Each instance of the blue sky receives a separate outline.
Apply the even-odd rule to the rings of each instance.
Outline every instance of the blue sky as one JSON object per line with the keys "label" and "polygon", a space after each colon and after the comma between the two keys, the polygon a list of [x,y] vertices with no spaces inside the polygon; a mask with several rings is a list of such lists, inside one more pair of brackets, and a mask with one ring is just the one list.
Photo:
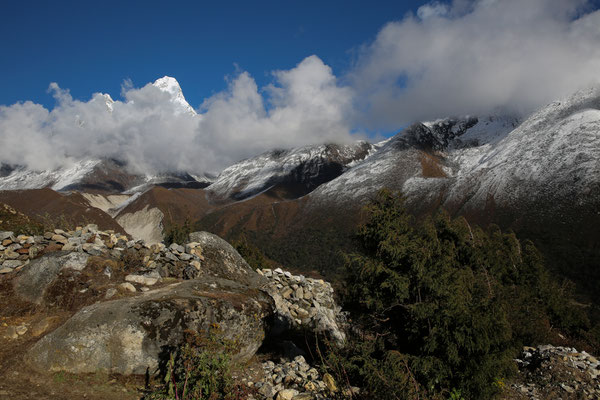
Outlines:
{"label": "blue sky", "polygon": [[196,108],[203,99],[226,87],[224,76],[236,73],[235,64],[252,75],[260,87],[272,80],[270,71],[291,68],[308,56],[316,54],[340,76],[348,69],[359,46],[371,41],[386,22],[402,18],[408,12],[414,12],[424,1],[384,1],[378,2],[356,1],[230,1],[212,2],[188,1],[3,1],[0,7],[0,34],[2,38],[2,58],[0,74],[3,78],[0,104],[9,105],[18,101],[31,100],[51,108],[55,101],[46,90],[51,82],[57,82],[61,87],[69,89],[75,99],[88,100],[94,92],[106,92],[118,99],[123,79],[131,79],[135,87],[139,87],[164,75],[174,76],[180,83],[190,104]]}

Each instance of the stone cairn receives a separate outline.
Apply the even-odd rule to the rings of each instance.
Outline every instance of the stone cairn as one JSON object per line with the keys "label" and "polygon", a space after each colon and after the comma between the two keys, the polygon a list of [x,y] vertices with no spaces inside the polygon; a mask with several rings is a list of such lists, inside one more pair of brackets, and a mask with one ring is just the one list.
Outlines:
{"label": "stone cairn", "polygon": [[324,333],[328,335],[339,344],[343,344],[345,337],[343,328],[345,323],[345,316],[341,311],[341,307],[336,304],[334,297],[334,291],[330,283],[320,279],[307,278],[302,275],[294,275],[287,271],[278,268],[273,270],[269,269],[258,269],[257,272],[269,280],[267,290],[275,301],[278,317],[285,328],[294,330],[307,329],[315,332]]}
{"label": "stone cairn", "polygon": [[94,256],[106,255],[117,259],[122,257],[126,251],[137,251],[142,260],[142,269],[143,275],[128,275],[125,281],[150,286],[159,281],[161,277],[176,277],[184,279],[192,279],[197,276],[201,268],[201,263],[204,259],[200,245],[194,242],[188,243],[184,246],[175,243],[167,247],[163,243],[147,244],[140,240],[131,240],[125,235],[119,234],[111,230],[105,231],[98,230],[97,225],[91,224],[68,231],[59,229],[37,236],[17,235],[9,231],[0,231],[0,274],[6,274],[19,271],[27,265],[32,259],[45,252],[56,251],[82,252]]}

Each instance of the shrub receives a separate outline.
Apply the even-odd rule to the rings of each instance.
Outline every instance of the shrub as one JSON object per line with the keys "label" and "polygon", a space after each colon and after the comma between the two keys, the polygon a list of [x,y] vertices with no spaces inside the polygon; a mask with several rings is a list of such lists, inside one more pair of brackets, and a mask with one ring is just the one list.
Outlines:
{"label": "shrub", "polygon": [[198,400],[202,399],[213,400],[242,400],[247,398],[251,392],[248,388],[234,384],[231,375],[231,360],[230,356],[233,344],[223,339],[216,324],[211,329],[206,337],[192,331],[186,331],[186,343],[170,355],[164,375],[164,384],[144,398],[150,400]]}
{"label": "shrub", "polygon": [[179,224],[175,223],[171,224],[166,230],[165,236],[163,241],[165,245],[169,246],[171,243],[184,244],[188,242],[189,234],[193,232],[193,227],[189,220],[190,219],[186,219],[183,224]]}
{"label": "shrub", "polygon": [[417,393],[427,393],[429,397],[490,398],[501,389],[497,383],[515,371],[513,359],[522,344],[537,344],[548,340],[552,325],[573,332],[586,328],[588,323],[584,315],[570,304],[568,293],[550,279],[539,253],[530,242],[521,243],[513,233],[503,233],[496,227],[491,227],[489,233],[471,225],[463,218],[451,219],[446,213],[439,213],[418,224],[409,216],[399,195],[383,190],[367,208],[369,219],[356,235],[360,251],[347,256],[347,269],[345,299],[346,305],[360,322],[362,332],[352,350],[347,348],[337,362],[344,364],[344,370],[365,388],[371,398],[412,398]]}

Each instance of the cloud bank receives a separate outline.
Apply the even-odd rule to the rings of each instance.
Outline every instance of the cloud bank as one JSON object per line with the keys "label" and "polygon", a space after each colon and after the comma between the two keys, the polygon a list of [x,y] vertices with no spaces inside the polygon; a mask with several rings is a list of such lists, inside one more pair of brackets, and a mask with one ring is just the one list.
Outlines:
{"label": "cloud bank", "polygon": [[487,0],[471,1],[457,0],[450,4],[433,2],[420,7],[415,15],[408,15],[402,20],[389,23],[382,28],[373,43],[365,46],[355,68],[350,74],[351,86],[356,89],[358,107],[362,110],[361,121],[365,126],[376,129],[392,129],[408,122],[452,115],[477,114],[495,112],[527,113],[538,107],[600,80],[600,11],[590,12],[590,3],[584,0]]}
{"label": "cloud bank", "polygon": [[57,102],[52,111],[30,101],[0,108],[0,162],[40,170],[53,169],[81,159],[111,157],[127,162],[134,172],[188,171],[193,173],[216,172],[239,160],[273,148],[281,148],[329,142],[347,142],[361,138],[356,132],[358,126],[373,131],[391,131],[414,121],[469,114],[473,115],[503,112],[525,114],[547,103],[600,80],[600,11],[593,11],[587,0],[456,0],[452,3],[434,2],[425,4],[414,13],[384,26],[373,41],[363,46],[354,65],[339,80],[318,56],[307,57],[293,69],[273,72],[273,84],[260,88],[247,72],[242,71],[227,80],[227,89],[205,100],[194,115],[173,99],[173,95],[150,84],[138,89],[125,82],[122,91],[123,100],[114,102],[102,94],[94,94],[89,101],[75,100],[55,83],[49,87]]}
{"label": "cloud bank", "polygon": [[338,84],[330,68],[314,55],[305,59],[291,70],[274,72],[274,83],[260,91],[251,75],[244,71],[228,81],[228,89],[205,100],[198,115],[190,114],[179,102],[173,101],[173,95],[150,84],[138,89],[125,84],[122,91],[123,101],[114,102],[106,95],[97,93],[87,102],[74,100],[67,91],[52,83],[49,88],[58,104],[50,111],[40,105],[29,102],[0,107],[0,161],[10,165],[22,165],[35,170],[53,169],[81,159],[110,157],[125,161],[133,171],[157,173],[166,171],[215,172],[239,160],[276,147],[284,148],[326,142],[346,143],[360,137],[350,134],[351,90]]}

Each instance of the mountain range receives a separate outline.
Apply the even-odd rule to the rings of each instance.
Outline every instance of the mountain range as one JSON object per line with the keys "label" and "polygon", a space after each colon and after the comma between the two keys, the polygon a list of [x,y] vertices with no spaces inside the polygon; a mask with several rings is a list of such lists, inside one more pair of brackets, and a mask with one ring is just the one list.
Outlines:
{"label": "mountain range", "polygon": [[[31,216],[63,212],[66,208],[79,210],[75,215],[84,216],[108,228],[119,227],[134,236],[150,241],[160,241],[168,227],[188,220],[205,229],[233,239],[242,235],[259,246],[271,257],[294,268],[327,270],[337,241],[348,243],[352,230],[362,219],[361,207],[383,187],[402,192],[411,211],[419,218],[440,209],[483,226],[497,224],[535,241],[559,272],[585,285],[600,278],[600,192],[600,87],[592,87],[551,103],[526,117],[499,115],[453,117],[414,123],[387,140],[376,143],[361,141],[349,145],[321,144],[289,149],[275,149],[229,166],[216,175],[174,171],[159,173],[131,173],[122,161],[113,159],[86,159],[52,171],[33,171],[20,166],[2,164],[0,171],[0,200]],[[170,95],[177,112],[195,114],[174,78],[164,77],[153,84]],[[70,205],[52,208],[41,202],[30,208],[23,199],[37,196]],[[321,257],[323,265],[313,265],[310,256],[315,251],[330,252],[331,257]],[[113,100],[105,94],[108,113]]]}

